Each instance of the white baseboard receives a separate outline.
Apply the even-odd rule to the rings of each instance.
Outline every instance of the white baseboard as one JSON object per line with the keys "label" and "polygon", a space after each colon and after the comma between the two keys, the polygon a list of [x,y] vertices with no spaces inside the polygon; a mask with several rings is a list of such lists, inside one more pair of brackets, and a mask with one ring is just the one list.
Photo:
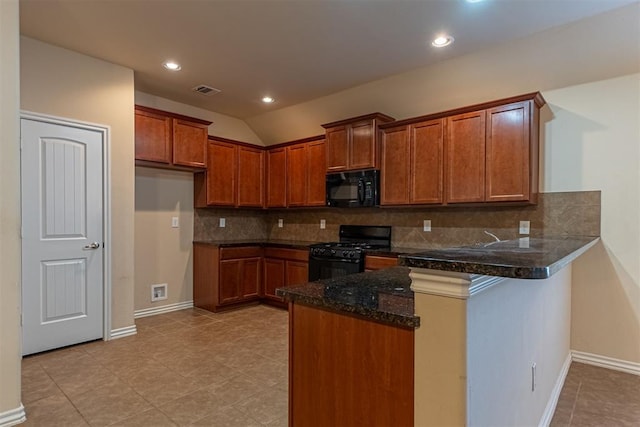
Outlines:
{"label": "white baseboard", "polygon": [[145,309],[138,310],[134,311],[134,318],[139,318],[156,315],[189,308],[193,308],[193,301],[186,301],[184,302],[176,303]]}
{"label": "white baseboard", "polygon": [[572,361],[572,353],[570,352],[567,356],[553,388],[542,417],[539,423],[539,427],[548,427],[552,419],[568,372]]}
{"label": "white baseboard", "polygon": [[0,427],[8,427],[16,425],[22,423],[26,421],[26,414],[24,406],[21,403],[20,406],[11,410],[0,413]]}
{"label": "white baseboard", "polygon": [[135,335],[137,334],[137,329],[135,324],[133,325],[121,328],[114,329],[110,331],[110,338],[111,340],[125,337]]}
{"label": "white baseboard", "polygon": [[640,363],[632,362],[595,354],[572,350],[571,352],[573,361],[623,372],[636,375],[640,375]]}

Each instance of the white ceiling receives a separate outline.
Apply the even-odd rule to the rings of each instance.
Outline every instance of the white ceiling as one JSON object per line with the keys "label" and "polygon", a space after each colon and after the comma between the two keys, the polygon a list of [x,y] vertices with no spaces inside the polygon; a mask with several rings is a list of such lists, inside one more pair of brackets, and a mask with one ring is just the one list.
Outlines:
{"label": "white ceiling", "polygon": [[[374,80],[503,43],[604,12],[639,0],[488,0],[478,3],[456,0],[162,0],[20,0],[21,34],[133,69],[137,90],[236,117],[245,118],[313,99]],[[455,36],[455,44],[443,49],[433,48],[429,42],[442,31]],[[204,84],[223,90],[210,98],[191,91],[193,86]],[[166,59],[174,59],[182,65],[182,71],[171,73],[161,66]],[[274,104],[264,105],[259,98],[268,94],[277,99]]]}

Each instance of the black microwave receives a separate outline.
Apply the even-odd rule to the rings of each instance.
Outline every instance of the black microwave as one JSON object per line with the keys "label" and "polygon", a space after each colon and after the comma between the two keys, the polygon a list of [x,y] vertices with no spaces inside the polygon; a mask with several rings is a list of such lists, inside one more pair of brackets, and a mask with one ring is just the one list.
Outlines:
{"label": "black microwave", "polygon": [[336,207],[369,207],[379,205],[379,170],[367,170],[336,173],[331,173],[326,175],[326,202],[327,206]]}

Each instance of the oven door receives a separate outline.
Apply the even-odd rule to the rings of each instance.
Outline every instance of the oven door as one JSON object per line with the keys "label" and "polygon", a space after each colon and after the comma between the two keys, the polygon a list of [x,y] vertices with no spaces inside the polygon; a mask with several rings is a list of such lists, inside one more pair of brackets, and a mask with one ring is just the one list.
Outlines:
{"label": "oven door", "polygon": [[359,259],[341,259],[310,256],[309,261],[309,282],[324,279],[329,279],[356,273],[363,272],[364,270],[364,262]]}

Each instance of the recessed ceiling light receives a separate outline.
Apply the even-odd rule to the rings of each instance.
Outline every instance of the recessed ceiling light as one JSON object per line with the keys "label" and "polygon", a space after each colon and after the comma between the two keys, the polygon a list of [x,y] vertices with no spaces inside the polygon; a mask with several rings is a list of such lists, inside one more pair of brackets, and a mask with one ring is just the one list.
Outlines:
{"label": "recessed ceiling light", "polygon": [[478,3],[484,1],[482,0],[465,0],[469,3]]}
{"label": "recessed ceiling light", "polygon": [[268,96],[264,96],[262,99],[262,102],[265,103],[273,103],[275,101],[272,97]]}
{"label": "recessed ceiling light", "polygon": [[454,42],[454,38],[452,36],[446,35],[440,35],[431,42],[432,46],[437,47],[444,47],[450,45]]}
{"label": "recessed ceiling light", "polygon": [[181,70],[181,68],[180,64],[177,63],[172,61],[167,61],[163,63],[163,66],[167,69],[173,71],[177,71]]}

